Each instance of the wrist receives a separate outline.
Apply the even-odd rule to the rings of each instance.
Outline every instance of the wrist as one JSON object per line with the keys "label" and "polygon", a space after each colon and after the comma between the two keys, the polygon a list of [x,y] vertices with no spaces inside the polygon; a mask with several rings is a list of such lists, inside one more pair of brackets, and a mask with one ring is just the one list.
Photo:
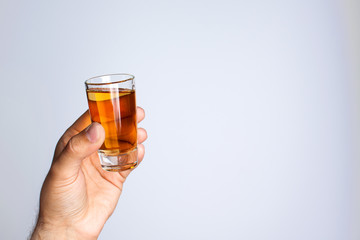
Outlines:
{"label": "wrist", "polygon": [[81,235],[77,230],[70,226],[65,225],[55,224],[46,223],[40,219],[39,219],[37,223],[33,233],[31,237],[31,240],[53,239],[55,240],[59,239],[63,240],[64,239],[74,240],[72,239],[85,239],[83,240],[92,239],[97,239],[96,237],[86,236],[85,237],[82,233]]}
{"label": "wrist", "polygon": [[31,237],[31,240],[50,239],[55,239],[53,240],[60,239],[77,239],[74,233],[74,232],[71,228],[64,226],[57,226],[45,223],[40,220],[37,223],[33,233]]}

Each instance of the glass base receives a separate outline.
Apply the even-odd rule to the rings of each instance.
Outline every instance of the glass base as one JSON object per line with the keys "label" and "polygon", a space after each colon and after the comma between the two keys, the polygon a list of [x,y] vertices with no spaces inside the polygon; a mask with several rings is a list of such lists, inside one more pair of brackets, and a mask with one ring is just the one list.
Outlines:
{"label": "glass base", "polygon": [[137,148],[136,148],[131,151],[126,153],[119,154],[117,151],[99,150],[98,153],[100,160],[101,165],[104,170],[112,172],[118,172],[123,171],[134,168],[137,166],[138,162],[138,152]]}

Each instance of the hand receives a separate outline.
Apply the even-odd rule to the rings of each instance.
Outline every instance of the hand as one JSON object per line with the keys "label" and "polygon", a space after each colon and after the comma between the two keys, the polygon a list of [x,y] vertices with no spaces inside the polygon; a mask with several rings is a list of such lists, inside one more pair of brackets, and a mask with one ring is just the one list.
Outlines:
{"label": "hand", "polygon": [[[97,152],[104,140],[105,136],[103,127],[98,123],[93,123],[89,126],[91,122],[88,110],[66,131],[59,141],[56,147],[53,160],[52,165],[42,187],[40,199],[40,207],[38,221],[31,239],[96,239],[99,235],[105,223],[113,212],[116,206],[121,193],[124,181],[131,171],[129,170],[122,172],[108,172],[102,169],[100,163]],[[147,137],[147,133],[144,129],[138,128],[138,159],[140,163],[144,156],[144,147],[141,143],[145,141]],[[137,107],[137,118],[138,122],[142,121],[145,116],[144,109]]]}

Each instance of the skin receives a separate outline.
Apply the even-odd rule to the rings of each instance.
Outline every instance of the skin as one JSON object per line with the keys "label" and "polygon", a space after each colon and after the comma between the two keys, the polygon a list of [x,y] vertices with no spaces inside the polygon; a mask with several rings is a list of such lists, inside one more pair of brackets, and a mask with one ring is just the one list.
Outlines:
{"label": "skin", "polygon": [[[40,206],[38,220],[31,239],[97,239],[105,223],[114,211],[121,193],[126,178],[133,169],[121,172],[110,172],[104,171],[101,167],[97,152],[104,140],[105,135],[103,127],[98,123],[91,123],[90,117],[87,110],[63,135],[59,141],[56,147],[53,160],[51,167],[42,187],[40,198]],[[142,128],[138,128],[138,159],[140,163],[144,157],[144,147],[141,143],[145,141],[147,137],[146,131]],[[143,109],[139,107],[137,109],[137,119],[139,123],[144,119],[145,113]]]}

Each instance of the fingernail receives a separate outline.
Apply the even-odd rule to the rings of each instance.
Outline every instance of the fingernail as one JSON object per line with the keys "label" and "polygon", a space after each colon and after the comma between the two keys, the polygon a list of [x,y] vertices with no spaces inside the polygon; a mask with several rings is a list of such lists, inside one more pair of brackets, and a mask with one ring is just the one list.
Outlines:
{"label": "fingernail", "polygon": [[94,123],[93,123],[87,128],[86,133],[86,135],[88,139],[91,143],[95,143],[97,141],[98,137],[98,132]]}

